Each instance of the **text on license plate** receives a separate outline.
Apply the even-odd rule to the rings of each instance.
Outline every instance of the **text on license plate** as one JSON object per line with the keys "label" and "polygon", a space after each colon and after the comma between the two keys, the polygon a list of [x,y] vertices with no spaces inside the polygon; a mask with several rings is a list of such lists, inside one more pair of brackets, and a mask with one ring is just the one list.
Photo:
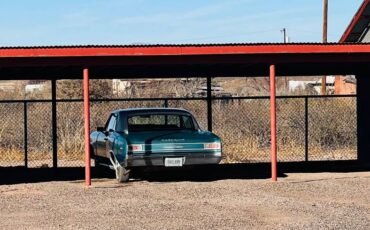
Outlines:
{"label": "text on license plate", "polygon": [[184,158],[165,158],[165,167],[179,167],[183,166],[184,160]]}

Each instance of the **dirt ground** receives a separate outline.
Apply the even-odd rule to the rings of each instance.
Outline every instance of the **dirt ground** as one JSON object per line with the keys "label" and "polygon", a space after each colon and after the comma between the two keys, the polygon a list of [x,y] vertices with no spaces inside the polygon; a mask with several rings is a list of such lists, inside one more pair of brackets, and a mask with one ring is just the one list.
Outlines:
{"label": "dirt ground", "polygon": [[159,173],[153,172],[139,180],[132,180],[126,184],[118,184],[111,178],[92,179],[92,187],[85,189],[83,179],[48,182],[8,184],[0,185],[0,229],[370,229],[370,171],[319,173],[285,173],[276,184],[265,178],[250,178],[196,177],[196,173],[208,173],[204,170],[190,173],[186,171],[175,172],[167,171]]}

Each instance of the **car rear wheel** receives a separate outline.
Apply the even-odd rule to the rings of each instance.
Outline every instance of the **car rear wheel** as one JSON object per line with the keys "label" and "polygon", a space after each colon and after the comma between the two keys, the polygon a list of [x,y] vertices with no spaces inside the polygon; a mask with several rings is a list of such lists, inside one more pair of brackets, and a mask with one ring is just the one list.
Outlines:
{"label": "car rear wheel", "polygon": [[116,178],[119,183],[124,183],[129,181],[129,178],[130,170],[126,169],[127,168],[120,166],[122,165],[117,165],[119,166],[115,167],[116,174]]}
{"label": "car rear wheel", "polygon": [[112,164],[116,174],[116,178],[119,183],[124,183],[129,181],[130,170],[124,167],[119,163],[117,159],[113,153],[110,153],[110,160]]}

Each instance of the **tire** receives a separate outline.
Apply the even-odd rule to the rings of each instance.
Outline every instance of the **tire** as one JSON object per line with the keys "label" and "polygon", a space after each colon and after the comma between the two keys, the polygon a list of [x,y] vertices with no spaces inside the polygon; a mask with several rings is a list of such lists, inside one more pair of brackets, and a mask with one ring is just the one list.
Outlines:
{"label": "tire", "polygon": [[116,174],[116,178],[119,183],[125,183],[129,181],[130,170],[127,169],[118,164],[115,168]]}
{"label": "tire", "polygon": [[103,176],[103,175],[107,174],[108,169],[104,166],[99,163],[101,163],[98,159],[94,159],[95,164],[94,169],[93,169],[96,175],[99,176]]}
{"label": "tire", "polygon": [[99,160],[98,159],[94,159],[94,162],[95,168],[100,169],[102,168],[102,165],[101,165]]}
{"label": "tire", "polygon": [[129,178],[130,170],[122,166],[118,161],[114,154],[111,152],[109,156],[109,160],[111,161],[111,165],[112,164],[115,171],[117,181],[120,183],[124,183],[129,181]]}

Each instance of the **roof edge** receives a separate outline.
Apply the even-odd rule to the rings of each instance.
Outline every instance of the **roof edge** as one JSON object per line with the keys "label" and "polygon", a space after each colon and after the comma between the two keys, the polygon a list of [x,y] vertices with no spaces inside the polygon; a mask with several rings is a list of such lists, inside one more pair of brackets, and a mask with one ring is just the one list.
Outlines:
{"label": "roof edge", "polygon": [[362,4],[355,15],[352,19],[350,23],[339,41],[339,43],[345,43],[350,34],[353,30],[355,26],[358,22],[363,14],[366,8],[370,3],[370,0],[364,0]]}
{"label": "roof edge", "polygon": [[289,46],[312,45],[359,45],[355,42],[348,42],[345,44],[334,42],[323,43],[319,42],[298,42],[286,43],[280,42],[276,43],[274,42],[268,43],[270,42],[263,43],[259,42],[253,43],[244,43],[212,43],[178,44],[155,44],[135,45],[137,44],[128,45],[122,44],[124,45],[61,45],[39,46],[0,46],[0,50],[23,50],[28,49],[33,50],[41,49],[39,50],[46,49],[79,49],[102,48],[149,48],[170,47],[168,48],[175,47],[209,47],[228,46],[232,47],[233,46]]}

